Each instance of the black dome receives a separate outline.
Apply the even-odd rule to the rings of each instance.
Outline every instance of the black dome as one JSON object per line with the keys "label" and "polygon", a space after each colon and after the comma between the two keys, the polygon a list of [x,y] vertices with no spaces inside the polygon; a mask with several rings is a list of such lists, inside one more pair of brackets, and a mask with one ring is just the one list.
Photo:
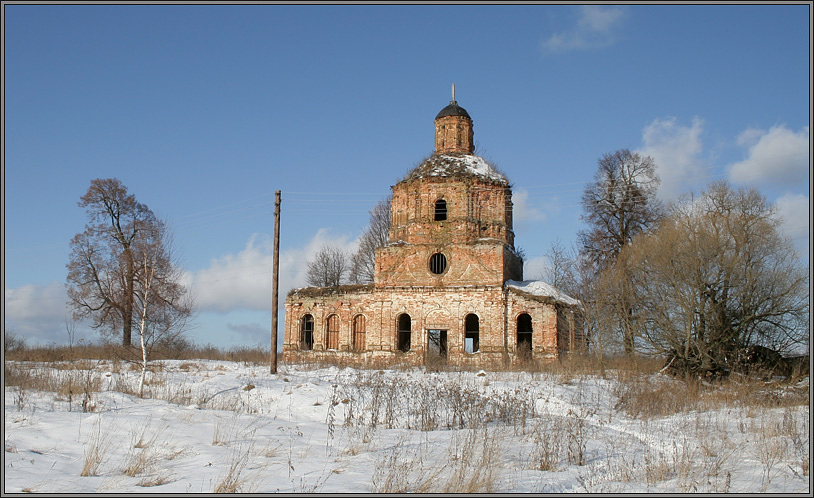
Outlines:
{"label": "black dome", "polygon": [[436,117],[436,120],[443,117],[450,116],[463,116],[471,119],[471,118],[466,110],[458,105],[456,101],[452,101],[452,102],[440,111]]}

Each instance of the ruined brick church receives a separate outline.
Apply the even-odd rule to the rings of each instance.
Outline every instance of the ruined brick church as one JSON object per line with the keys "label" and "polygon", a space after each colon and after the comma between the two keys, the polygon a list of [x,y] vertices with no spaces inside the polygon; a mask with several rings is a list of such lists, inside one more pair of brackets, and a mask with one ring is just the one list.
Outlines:
{"label": "ruined brick church", "polygon": [[560,356],[564,352],[582,347],[583,342],[578,325],[579,302],[541,281],[523,281],[523,261],[514,248],[511,185],[505,175],[474,153],[473,122],[467,111],[459,105],[454,98],[435,118],[435,153],[391,188],[393,192],[389,243],[377,250],[373,284],[293,289],[286,299],[284,362],[324,362],[365,365],[416,365],[439,361],[450,365],[475,368],[493,368]]}

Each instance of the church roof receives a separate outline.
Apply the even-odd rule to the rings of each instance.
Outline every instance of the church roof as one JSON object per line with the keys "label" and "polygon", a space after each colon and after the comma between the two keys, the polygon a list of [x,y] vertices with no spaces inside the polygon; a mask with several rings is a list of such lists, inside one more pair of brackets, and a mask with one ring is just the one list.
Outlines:
{"label": "church roof", "polygon": [[407,181],[429,177],[445,177],[450,178],[473,177],[489,183],[494,183],[509,186],[509,179],[494,166],[481,157],[467,154],[448,154],[434,154],[425,160],[409,173],[402,181]]}
{"label": "church roof", "polygon": [[462,107],[458,105],[456,101],[453,100],[450,104],[443,108],[437,115],[435,119],[437,119],[448,116],[463,116],[471,119],[467,111]]}
{"label": "church roof", "polygon": [[507,280],[505,284],[508,287],[513,288],[534,296],[549,298],[567,305],[573,306],[580,305],[580,301],[566,294],[555,287],[541,280],[531,280],[521,281]]}

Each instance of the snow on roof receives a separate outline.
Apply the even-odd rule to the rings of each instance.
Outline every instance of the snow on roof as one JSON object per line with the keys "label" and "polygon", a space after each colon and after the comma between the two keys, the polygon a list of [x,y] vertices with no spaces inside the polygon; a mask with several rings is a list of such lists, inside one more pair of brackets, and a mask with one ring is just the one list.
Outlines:
{"label": "snow on roof", "polygon": [[407,175],[406,180],[428,177],[450,177],[462,175],[479,177],[489,181],[508,184],[508,179],[493,166],[480,156],[464,154],[436,154],[425,160]]}
{"label": "snow on roof", "polygon": [[515,288],[527,293],[537,296],[549,297],[569,305],[579,305],[580,301],[569,296],[548,283],[538,280],[532,280],[520,281],[508,280],[505,284],[509,287]]}

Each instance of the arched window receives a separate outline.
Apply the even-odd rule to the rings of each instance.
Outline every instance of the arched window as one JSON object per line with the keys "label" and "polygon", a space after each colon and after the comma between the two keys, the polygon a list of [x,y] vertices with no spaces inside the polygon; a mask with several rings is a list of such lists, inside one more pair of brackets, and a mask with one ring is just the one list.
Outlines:
{"label": "arched window", "polygon": [[443,221],[447,220],[447,202],[443,199],[438,199],[435,203],[434,217],[434,221]]}
{"label": "arched window", "polygon": [[526,353],[530,353],[532,350],[532,337],[533,333],[532,320],[530,315],[526,313],[518,315],[517,322],[517,350],[519,354]]}
{"label": "arched window", "polygon": [[474,314],[468,314],[465,318],[465,351],[468,353],[474,353],[479,351],[479,317]]}
{"label": "arched window", "polygon": [[314,341],[313,332],[313,326],[314,324],[312,315],[307,314],[302,317],[301,321],[301,325],[300,348],[303,350],[312,350]]}
{"label": "arched window", "polygon": [[447,266],[447,260],[445,256],[440,253],[436,253],[431,256],[430,261],[430,269],[432,273],[441,275],[446,270]]}
{"label": "arched window", "polygon": [[366,332],[365,315],[358,315],[354,317],[352,325],[352,343],[354,351],[364,351],[366,346]]}
{"label": "arched window", "polygon": [[326,323],[327,339],[326,344],[326,348],[330,350],[335,350],[339,349],[339,317],[335,314],[331,314],[327,319]]}
{"label": "arched window", "polygon": [[406,352],[410,350],[411,346],[411,317],[406,313],[399,316],[398,321],[398,342],[397,346],[400,351]]}

